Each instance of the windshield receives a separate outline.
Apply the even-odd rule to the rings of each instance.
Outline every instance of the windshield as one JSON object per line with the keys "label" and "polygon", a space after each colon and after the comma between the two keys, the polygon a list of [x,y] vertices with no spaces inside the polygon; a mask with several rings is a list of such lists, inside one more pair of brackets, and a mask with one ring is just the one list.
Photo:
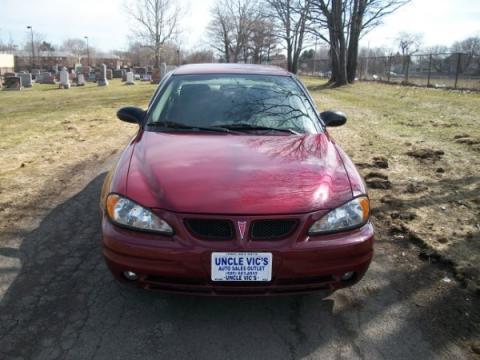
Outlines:
{"label": "windshield", "polygon": [[178,124],[178,128],[198,127],[205,128],[219,127],[247,131],[269,131],[277,129],[282,130],[286,133],[316,133],[320,130],[315,112],[304,92],[292,78],[281,76],[257,75],[223,75],[178,75],[172,76],[159,98],[152,107],[147,125],[153,128],[171,128]]}

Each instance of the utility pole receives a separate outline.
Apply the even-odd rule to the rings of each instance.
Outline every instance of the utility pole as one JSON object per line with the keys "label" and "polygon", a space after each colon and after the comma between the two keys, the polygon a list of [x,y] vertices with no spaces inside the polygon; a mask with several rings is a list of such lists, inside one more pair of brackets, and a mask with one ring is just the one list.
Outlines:
{"label": "utility pole", "polygon": [[86,38],[87,52],[87,65],[89,68],[90,64],[90,58],[89,47],[88,36],[84,36],[85,40]]}
{"label": "utility pole", "polygon": [[32,59],[31,67],[32,71],[35,65],[35,57],[34,46],[34,42],[33,27],[31,26],[27,26],[27,29],[30,29],[31,33],[31,41]]}

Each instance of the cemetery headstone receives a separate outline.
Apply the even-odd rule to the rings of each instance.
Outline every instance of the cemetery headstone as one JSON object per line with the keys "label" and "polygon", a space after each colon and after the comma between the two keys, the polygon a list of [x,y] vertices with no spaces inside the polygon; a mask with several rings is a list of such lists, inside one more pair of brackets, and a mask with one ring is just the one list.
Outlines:
{"label": "cemetery headstone", "polygon": [[55,78],[51,73],[47,72],[42,72],[38,75],[37,76],[36,81],[37,83],[46,84],[55,84]]}
{"label": "cemetery headstone", "polygon": [[65,89],[69,89],[71,85],[70,86],[70,81],[69,74],[65,67],[60,71],[60,82],[59,87]]}
{"label": "cemetery headstone", "polygon": [[122,78],[123,71],[120,69],[116,69],[112,71],[112,77],[115,78]]}
{"label": "cemetery headstone", "polygon": [[133,85],[135,84],[134,80],[134,76],[133,72],[129,71],[131,72],[126,72],[126,85]]}
{"label": "cemetery headstone", "polygon": [[107,73],[107,69],[105,64],[102,64],[100,68],[100,76],[98,80],[97,78],[97,85],[100,86],[108,86]]}
{"label": "cemetery headstone", "polygon": [[21,79],[20,77],[12,76],[8,77],[6,77],[4,82],[4,86],[3,90],[21,90],[22,86]]}
{"label": "cemetery headstone", "polygon": [[106,72],[106,79],[108,80],[112,80],[113,77],[113,73],[111,69],[107,69]]}
{"label": "cemetery headstone", "polygon": [[160,79],[163,79],[164,75],[165,76],[167,72],[167,67],[166,63],[162,63],[160,67],[160,77],[161,75]]}
{"label": "cemetery headstone", "polygon": [[21,85],[24,87],[32,87],[32,74],[28,73],[22,73],[18,75],[21,79]]}
{"label": "cemetery headstone", "polygon": [[77,76],[76,83],[77,81],[77,86],[84,86],[85,84],[85,78],[84,74],[80,73]]}
{"label": "cemetery headstone", "polygon": [[154,68],[156,69],[153,69],[151,77],[151,82],[152,84],[156,84],[160,83],[161,79],[161,69],[160,69]]}

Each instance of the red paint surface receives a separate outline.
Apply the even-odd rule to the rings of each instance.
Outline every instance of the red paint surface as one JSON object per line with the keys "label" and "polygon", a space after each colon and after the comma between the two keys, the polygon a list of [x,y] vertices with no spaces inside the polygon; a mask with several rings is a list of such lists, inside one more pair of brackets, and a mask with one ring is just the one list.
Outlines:
{"label": "red paint surface", "polygon": [[[238,135],[192,132],[145,132],[141,130],[124,151],[115,168],[106,178],[101,201],[104,256],[111,271],[116,278],[123,282],[122,272],[127,270],[139,273],[139,280],[132,284],[148,289],[210,295],[251,295],[293,293],[323,289],[332,290],[351,285],[360,280],[369,266],[373,253],[373,226],[369,223],[355,230],[325,235],[309,236],[308,231],[312,224],[330,210],[361,194],[366,194],[366,187],[353,163],[342,149],[325,133],[314,135]],[[210,281],[210,258],[213,251],[234,251],[273,252],[272,282],[268,283],[215,283]],[[104,206],[105,197],[111,192],[122,194],[153,211],[171,225],[175,232],[173,237],[124,229],[113,225],[105,215]],[[204,218],[229,219],[235,223],[235,238],[227,241],[209,241],[195,237],[185,228],[184,218]],[[255,219],[296,219],[299,225],[288,238],[272,241],[253,241],[249,236],[250,223]],[[194,65],[178,68],[175,74],[210,73],[262,73],[289,76],[284,70],[272,67],[254,67],[243,65]],[[343,273],[351,271],[356,273],[355,278],[347,282],[340,280]],[[246,222],[245,237],[241,236],[237,222]]]}

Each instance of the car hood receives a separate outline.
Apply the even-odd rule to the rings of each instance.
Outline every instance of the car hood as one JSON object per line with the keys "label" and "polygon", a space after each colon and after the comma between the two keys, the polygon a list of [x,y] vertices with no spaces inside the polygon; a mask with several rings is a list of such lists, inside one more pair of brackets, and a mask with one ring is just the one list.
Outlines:
{"label": "car hood", "polygon": [[298,136],[292,135],[267,136],[214,134],[206,133],[175,133],[143,132],[139,137],[132,156],[127,181],[127,196],[148,207],[186,213],[231,214],[277,214],[300,213],[335,207],[352,198],[352,191],[347,173],[334,144],[326,134]]}

